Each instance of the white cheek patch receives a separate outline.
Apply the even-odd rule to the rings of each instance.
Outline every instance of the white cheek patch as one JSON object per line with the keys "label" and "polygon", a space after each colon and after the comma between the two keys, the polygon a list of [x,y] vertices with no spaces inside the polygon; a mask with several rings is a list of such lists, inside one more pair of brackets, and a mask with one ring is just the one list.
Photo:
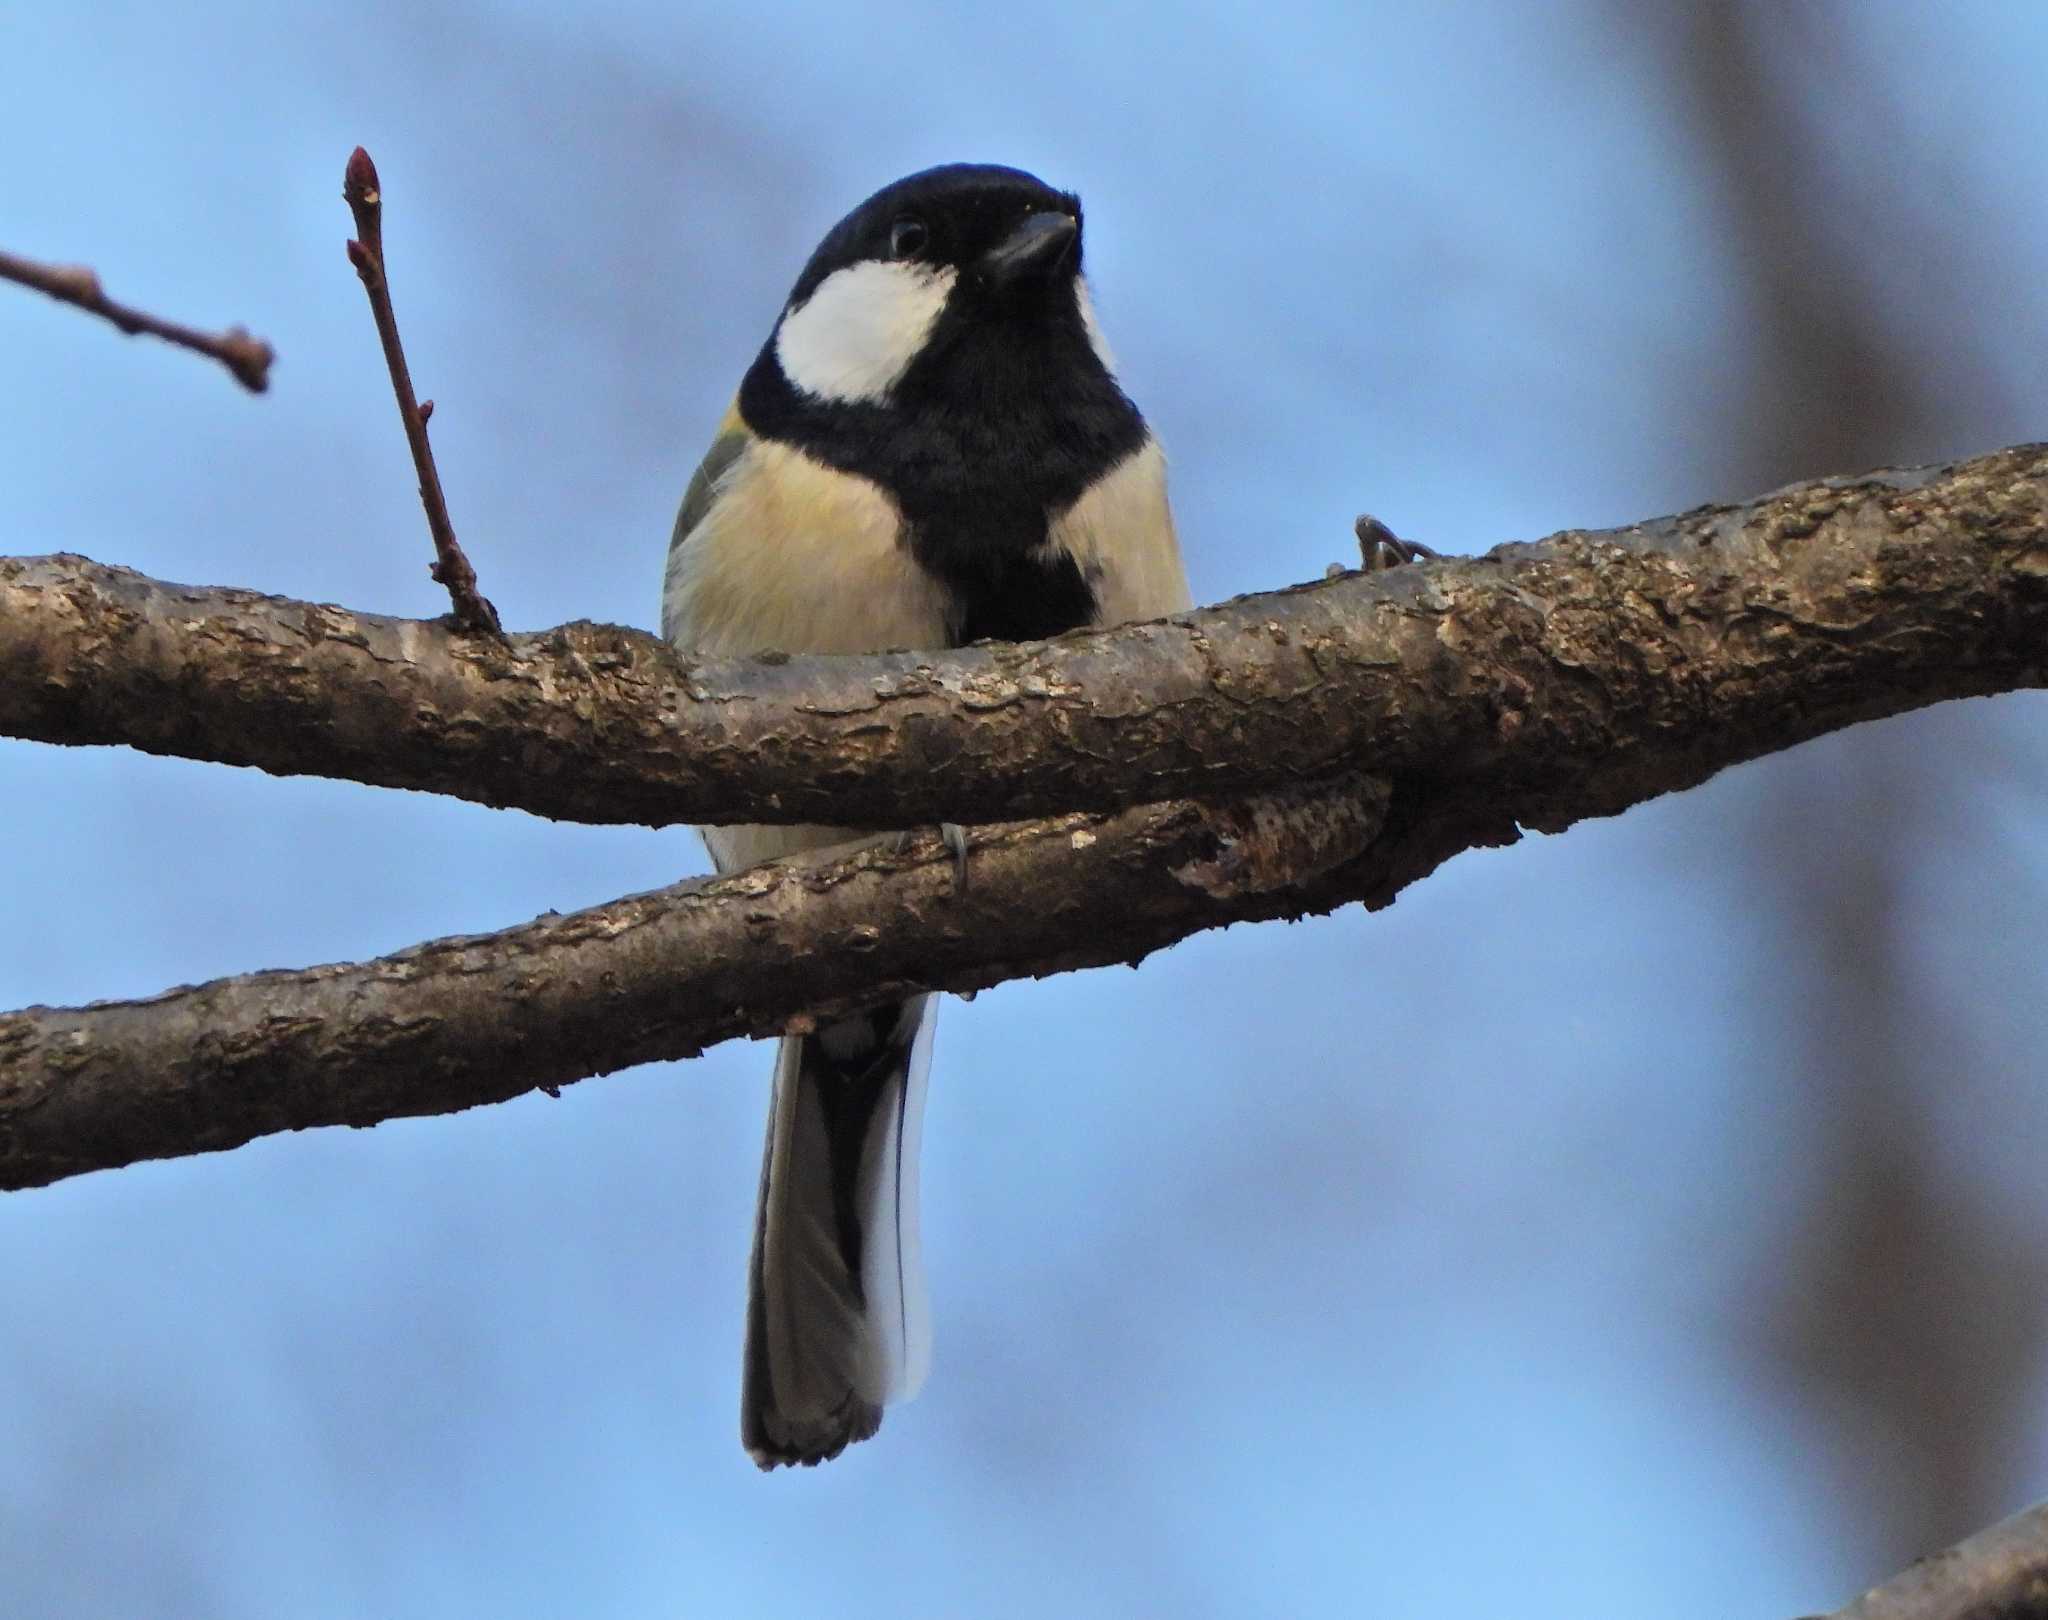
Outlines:
{"label": "white cheek patch", "polygon": [[956,271],[901,262],[867,261],[831,273],[804,303],[785,312],[776,337],[776,355],[785,376],[800,390],[831,401],[875,401],[884,398],[919,354],[953,287]]}
{"label": "white cheek patch", "polygon": [[1117,370],[1116,362],[1097,319],[1090,290],[1085,277],[1077,276],[1074,281],[1076,303],[1088,342],[1105,370],[1114,376]]}

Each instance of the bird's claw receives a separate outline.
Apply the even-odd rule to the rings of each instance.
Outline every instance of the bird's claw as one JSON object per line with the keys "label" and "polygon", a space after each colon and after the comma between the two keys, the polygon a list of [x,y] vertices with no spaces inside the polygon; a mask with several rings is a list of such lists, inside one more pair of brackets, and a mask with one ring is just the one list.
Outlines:
{"label": "bird's claw", "polygon": [[[968,841],[964,826],[955,823],[941,822],[939,828],[941,840],[954,855],[954,892],[956,896],[965,892],[968,884]],[[970,990],[956,993],[962,1001],[973,1001],[977,992]]]}
{"label": "bird's claw", "polygon": [[956,895],[964,893],[968,886],[968,841],[964,827],[958,823],[942,822],[939,826],[941,840],[954,856],[954,891]]}
{"label": "bird's claw", "polygon": [[1440,554],[1428,545],[1398,537],[1385,523],[1369,514],[1361,514],[1355,520],[1354,531],[1359,543],[1362,569],[1367,572],[1382,571],[1418,561],[1436,559]]}
{"label": "bird's claw", "polygon": [[[937,825],[942,844],[953,856],[954,894],[964,893],[968,885],[968,840],[965,828],[958,823],[942,822]],[[911,849],[919,836],[915,829],[904,829],[888,835],[883,844],[894,854],[903,854]]]}

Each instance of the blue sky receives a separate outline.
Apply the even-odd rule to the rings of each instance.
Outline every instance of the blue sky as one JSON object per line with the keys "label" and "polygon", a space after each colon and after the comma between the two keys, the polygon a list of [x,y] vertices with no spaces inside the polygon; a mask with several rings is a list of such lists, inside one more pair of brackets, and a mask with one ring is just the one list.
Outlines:
{"label": "blue sky", "polygon": [[[1129,970],[1008,986],[942,1012],[924,1175],[938,1358],[927,1392],[830,1468],[762,1479],[735,1436],[742,1288],[770,1053],[744,1044],[459,1117],[299,1135],[0,1200],[0,1562],[22,1613],[253,1616],[661,1614],[1780,1614],[1829,1607],[1922,1549],[1873,1545],[1839,1485],[1891,1455],[1745,1349],[1831,1136],[1806,1016],[1841,970],[1785,900],[1888,815],[1910,861],[1891,875],[1949,1188],[2020,1235],[2048,1229],[2039,1188],[2043,705],[2031,696],[1954,706],[1831,739],[1610,820],[1460,859],[1383,912],[1206,935]],[[1643,517],[1763,488],[1742,434],[1760,360],[1722,189],[1628,8],[1056,5],[986,18],[943,6],[49,6],[7,19],[0,244],[99,268],[111,292],[197,323],[246,322],[281,351],[272,394],[252,400],[206,365],[0,287],[14,420],[0,447],[1,551],[73,550],[155,574],[425,616],[443,609],[361,292],[343,257],[342,162],[360,140],[383,170],[391,275],[459,531],[509,625],[592,617],[652,626],[667,529],[688,472],[810,245],[850,204],[901,172],[956,157],[1018,163],[1084,195],[1098,305],[1130,388],[1167,443],[1195,593],[1206,601],[1321,575],[1361,509],[1451,550]],[[137,995],[226,972],[358,957],[659,885],[705,862],[688,832],[573,828],[423,797],[130,756],[0,742],[0,796],[15,852],[0,909],[0,1005]],[[1914,357],[1942,409],[1872,460],[1927,461],[2045,435],[2041,83],[2048,31],[2034,7],[1854,7],[1858,96],[1807,109],[1839,180],[1809,206],[1860,243],[1868,294],[1915,309]],[[2040,1395],[1999,1508],[2048,1494]],[[1901,760],[1943,760],[1940,789],[1837,795]]]}

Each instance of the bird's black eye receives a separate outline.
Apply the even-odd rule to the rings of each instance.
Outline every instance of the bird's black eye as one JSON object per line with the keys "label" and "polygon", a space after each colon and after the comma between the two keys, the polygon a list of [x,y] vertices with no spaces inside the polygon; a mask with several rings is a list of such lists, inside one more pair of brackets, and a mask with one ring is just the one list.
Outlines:
{"label": "bird's black eye", "polygon": [[890,255],[897,259],[913,258],[925,250],[929,240],[928,228],[923,221],[913,216],[904,216],[893,222],[890,235]]}

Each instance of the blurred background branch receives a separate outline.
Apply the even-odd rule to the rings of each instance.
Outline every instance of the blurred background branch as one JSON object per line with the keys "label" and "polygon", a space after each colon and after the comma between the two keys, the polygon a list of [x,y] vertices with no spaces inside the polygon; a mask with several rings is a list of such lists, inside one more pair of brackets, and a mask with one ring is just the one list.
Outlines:
{"label": "blurred background branch", "polygon": [[[1959,734],[1944,746],[1876,732],[1856,745],[1785,760],[1774,788],[1758,799],[1745,864],[1775,933],[1810,942],[1787,986],[1780,1033],[1805,1081],[1795,1104],[1819,1174],[1760,1276],[1745,1349],[1809,1409],[1866,1559],[1881,1565],[1890,1549],[1940,1546],[1998,1514],[2015,1467],[2039,1449],[2023,1441],[2048,1331],[2048,1229],[2001,1209],[1992,1187],[1966,1173],[1942,1121],[1992,1117],[2006,1083],[1931,988],[1915,891],[1931,844],[1982,841],[1983,789],[2006,773]],[[1986,205],[1957,148],[1900,140],[1911,115],[1847,0],[1791,7],[1748,0],[1713,0],[1631,17],[1640,46],[1661,57],[1677,110],[1691,128],[1750,331],[1746,383],[1717,438],[1717,475],[1771,481],[1815,465],[1937,447],[1987,417],[2006,391],[1980,328],[1937,312],[1975,298],[1988,256],[1968,221]],[[1858,87],[1855,94],[1814,96],[1816,82]],[[1935,252],[1902,249],[1922,233]]]}

